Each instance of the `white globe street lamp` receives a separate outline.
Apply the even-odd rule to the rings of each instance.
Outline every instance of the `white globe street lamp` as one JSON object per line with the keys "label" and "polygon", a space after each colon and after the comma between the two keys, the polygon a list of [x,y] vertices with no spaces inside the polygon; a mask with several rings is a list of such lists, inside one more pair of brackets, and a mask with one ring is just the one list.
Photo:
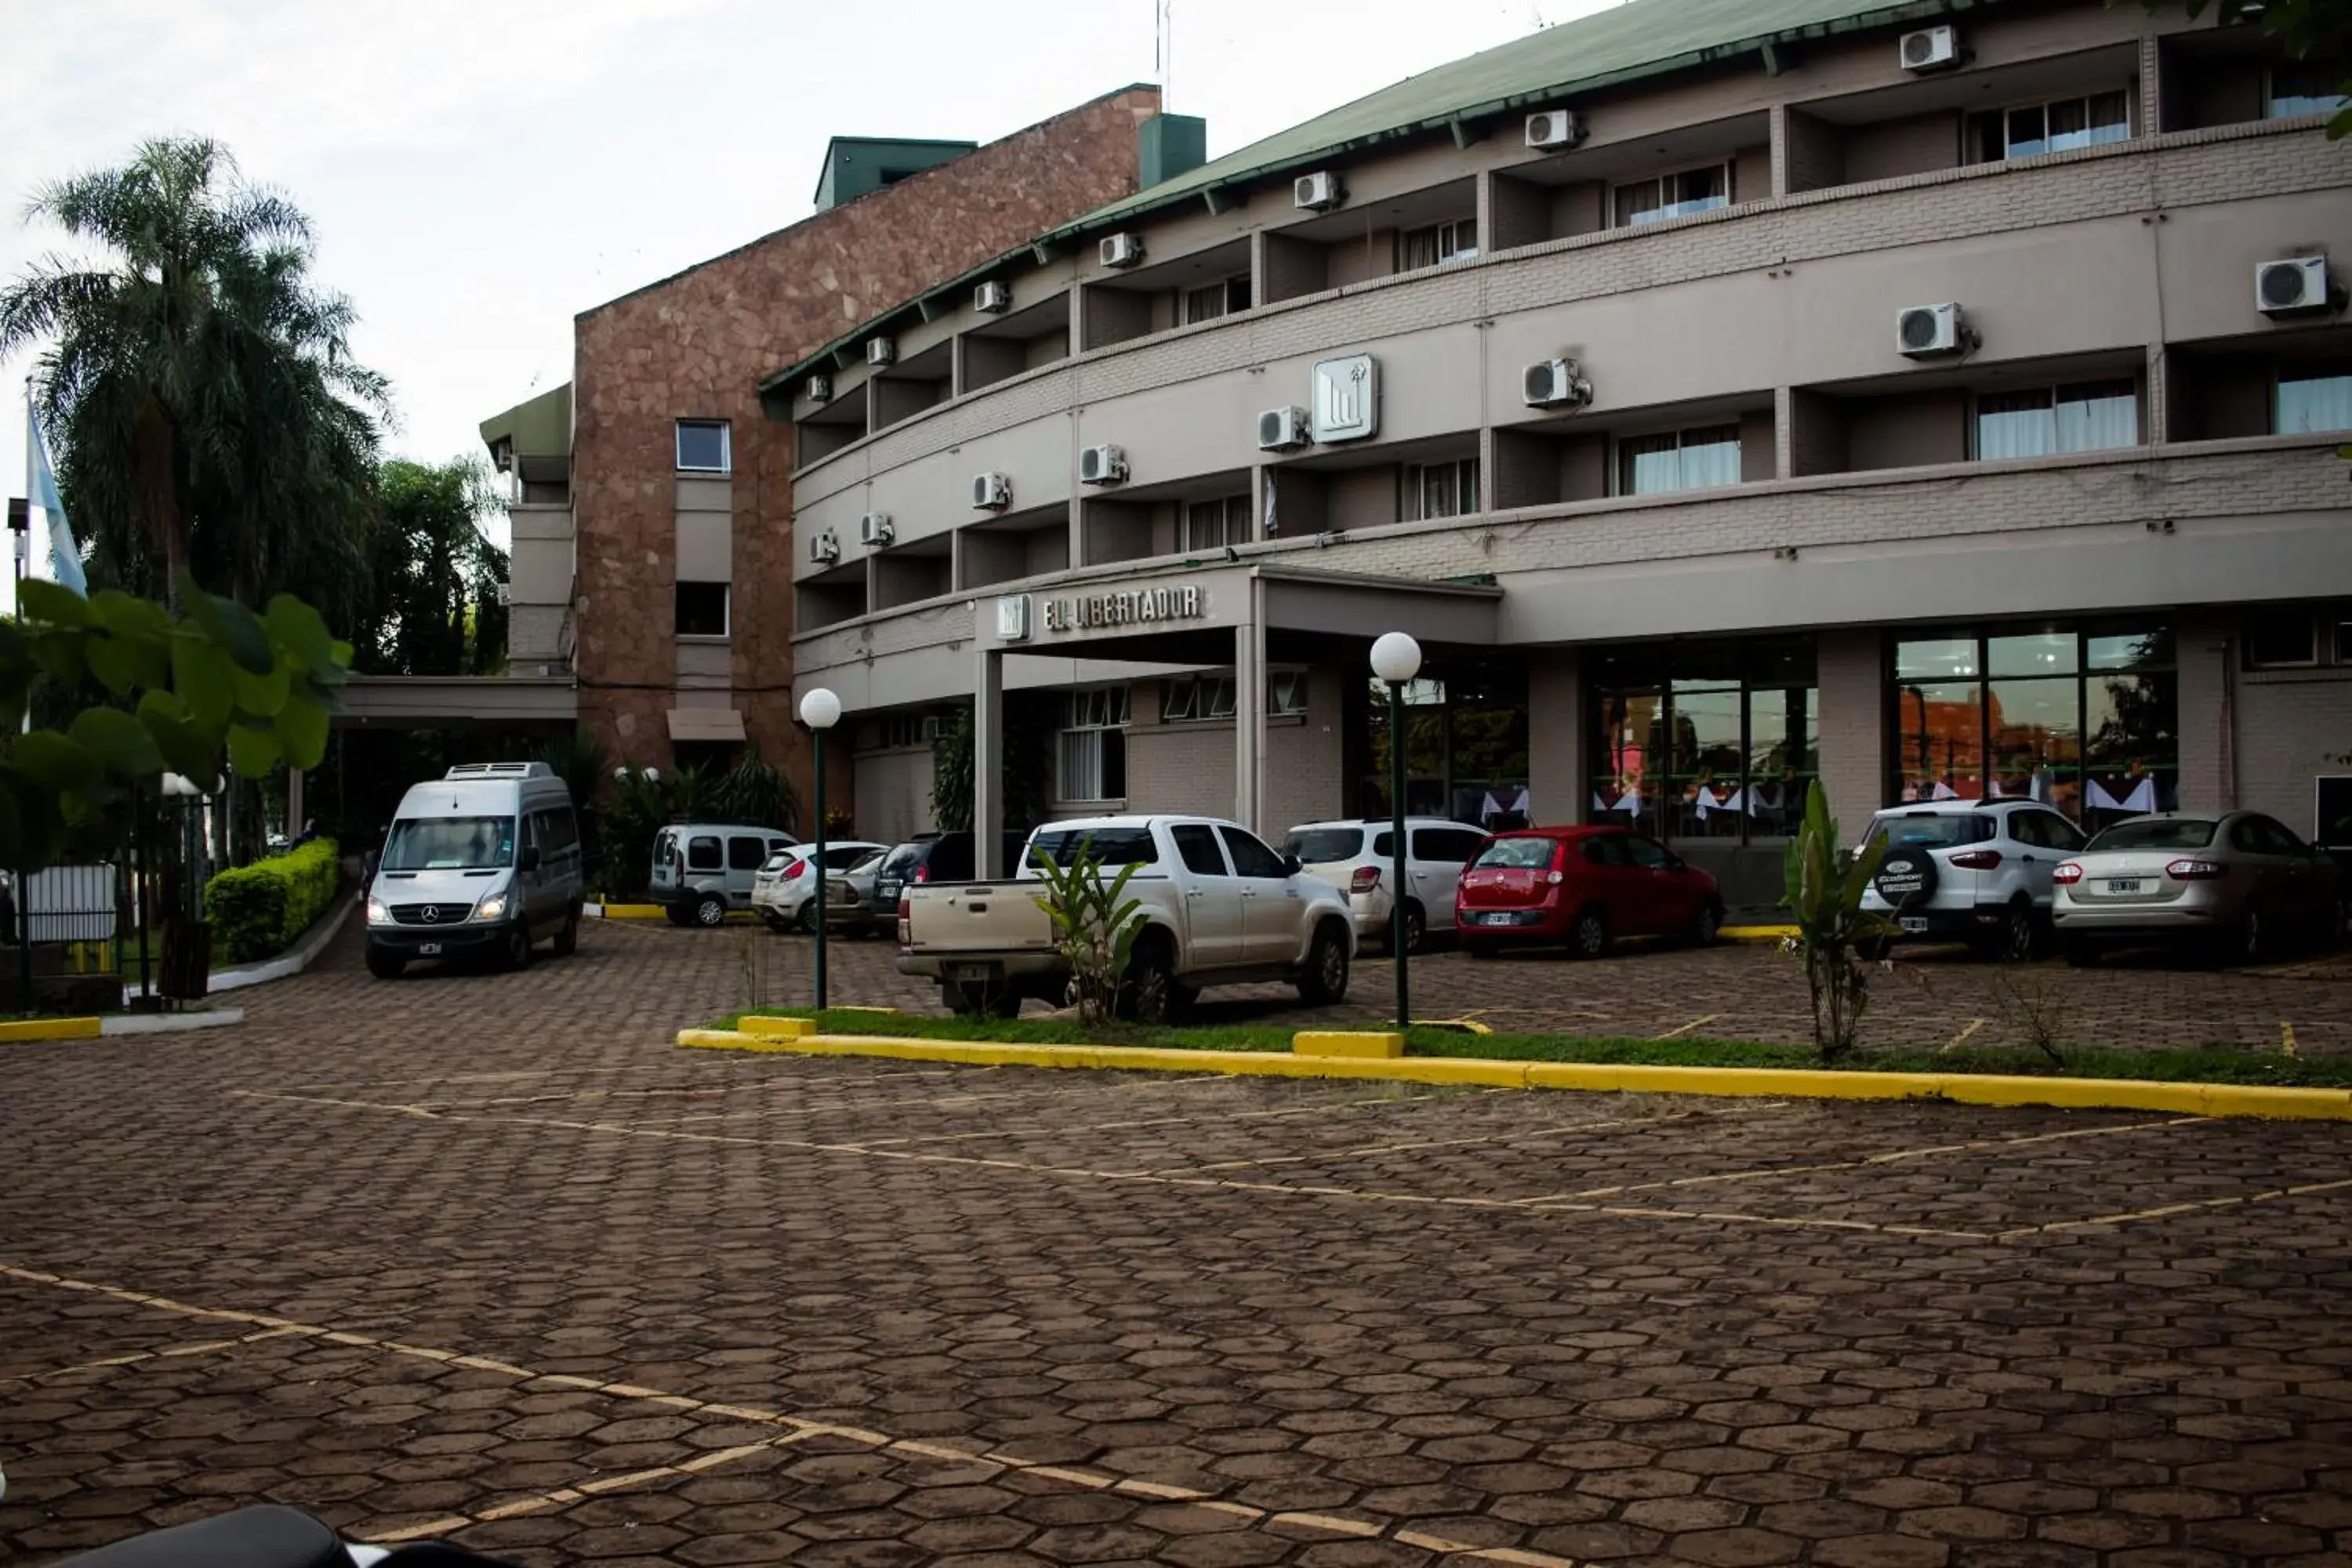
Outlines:
{"label": "white globe street lamp", "polygon": [[811,868],[816,879],[814,890],[816,912],[814,938],[814,987],[815,1009],[821,1014],[827,1005],[826,965],[827,922],[825,764],[824,751],[826,733],[838,722],[842,713],[841,700],[831,689],[820,687],[806,692],[800,704],[800,717],[812,731],[814,742],[814,787],[815,828]]}
{"label": "white globe street lamp", "polygon": [[1416,640],[1405,632],[1392,631],[1381,635],[1372,645],[1370,658],[1374,675],[1387,685],[1389,695],[1389,742],[1392,828],[1391,877],[1391,953],[1395,968],[1397,1026],[1401,1034],[1410,1028],[1408,966],[1404,738],[1403,700],[1406,685],[1415,678],[1422,665],[1422,650]]}

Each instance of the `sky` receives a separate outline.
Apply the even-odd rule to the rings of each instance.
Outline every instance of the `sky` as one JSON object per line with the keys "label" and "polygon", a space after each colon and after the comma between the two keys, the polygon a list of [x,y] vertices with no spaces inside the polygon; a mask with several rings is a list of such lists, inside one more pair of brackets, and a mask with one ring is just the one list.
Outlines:
{"label": "sky", "polygon": [[[309,214],[317,232],[314,279],[354,301],[357,358],[391,376],[399,416],[388,449],[427,461],[478,451],[479,421],[568,378],[574,313],[808,216],[825,141],[835,133],[992,140],[1131,81],[1162,81],[1171,110],[1205,117],[1213,158],[1429,67],[1600,8],[1610,0],[1166,0],[1168,49],[1158,57],[1158,0],[0,0],[0,50],[10,84],[0,95],[0,279],[15,279],[34,258],[68,247],[58,230],[24,221],[26,205],[46,180],[120,162],[146,136],[201,132],[226,144],[250,180],[278,188]],[[0,363],[0,494],[25,492],[24,353]]]}

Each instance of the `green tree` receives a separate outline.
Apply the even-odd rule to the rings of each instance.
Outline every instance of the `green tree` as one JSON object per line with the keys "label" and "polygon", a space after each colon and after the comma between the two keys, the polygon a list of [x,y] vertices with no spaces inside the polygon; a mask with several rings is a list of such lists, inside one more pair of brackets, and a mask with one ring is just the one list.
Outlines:
{"label": "green tree", "polygon": [[499,505],[485,465],[461,457],[438,466],[391,458],[378,469],[376,512],[366,541],[368,584],[365,604],[355,624],[356,667],[364,674],[453,675],[494,674],[505,657],[507,611],[499,592],[507,580],[508,556],[484,533],[480,521]]}
{"label": "green tree", "polygon": [[311,232],[306,216],[279,194],[244,183],[227,152],[205,138],[146,141],[124,166],[79,174],[41,188],[27,216],[53,221],[96,258],[46,257],[0,293],[0,358],[41,343],[35,394],[58,452],[63,496],[98,580],[178,605],[183,573],[253,604],[273,590],[294,592],[345,624],[364,592],[363,542],[381,422],[390,416],[387,382],[352,359],[348,338],[356,317],[349,301],[310,282]]}

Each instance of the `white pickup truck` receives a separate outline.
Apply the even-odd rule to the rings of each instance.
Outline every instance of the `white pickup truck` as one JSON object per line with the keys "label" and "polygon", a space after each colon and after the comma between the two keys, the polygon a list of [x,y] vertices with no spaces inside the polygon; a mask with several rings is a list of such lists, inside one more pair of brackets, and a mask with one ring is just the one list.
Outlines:
{"label": "white pickup truck", "polygon": [[902,892],[898,919],[900,973],[937,979],[945,1003],[957,1012],[1013,1016],[1027,997],[1058,1004],[1068,984],[1033,858],[1067,865],[1085,844],[1110,874],[1133,864],[1125,895],[1138,901],[1143,928],[1135,942],[1119,1011],[1140,1021],[1160,1021],[1181,1012],[1206,985],[1269,981],[1292,983],[1309,1005],[1339,1002],[1346,993],[1356,934],[1346,893],[1300,871],[1298,860],[1280,856],[1246,829],[1221,819],[1173,816],[1125,816],[1051,823],[1035,830],[1024,848],[1021,872],[1002,880],[910,884]]}

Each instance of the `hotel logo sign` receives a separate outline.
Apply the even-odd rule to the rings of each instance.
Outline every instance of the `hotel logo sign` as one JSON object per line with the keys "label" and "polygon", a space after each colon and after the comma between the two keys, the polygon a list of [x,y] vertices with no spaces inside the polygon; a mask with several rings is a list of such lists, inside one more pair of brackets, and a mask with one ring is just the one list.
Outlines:
{"label": "hotel logo sign", "polygon": [[1368,438],[1377,432],[1379,401],[1377,363],[1371,355],[1364,354],[1317,363],[1313,370],[1312,432],[1318,444]]}
{"label": "hotel logo sign", "polygon": [[1066,632],[1202,618],[1208,611],[1202,588],[1196,585],[1145,588],[1045,599],[1042,622],[1046,632]]}

